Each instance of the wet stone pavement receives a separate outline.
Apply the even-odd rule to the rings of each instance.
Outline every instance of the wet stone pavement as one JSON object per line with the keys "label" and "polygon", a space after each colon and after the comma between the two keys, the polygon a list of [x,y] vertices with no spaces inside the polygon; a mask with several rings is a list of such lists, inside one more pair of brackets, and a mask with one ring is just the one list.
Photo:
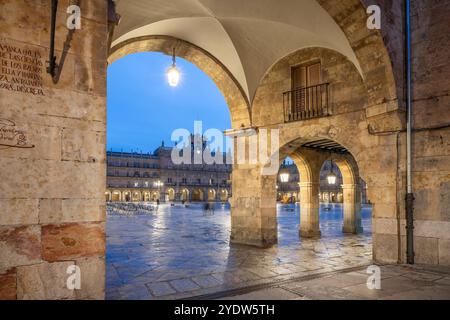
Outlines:
{"label": "wet stone pavement", "polygon": [[160,205],[157,214],[137,211],[129,216],[108,210],[107,224],[106,277],[106,299],[176,299],[211,295],[261,285],[267,285],[282,281],[323,274],[353,267],[370,265],[372,256],[371,233],[371,207],[364,207],[362,212],[364,233],[359,235],[342,235],[342,206],[337,204],[322,205],[320,215],[322,238],[317,240],[300,239],[298,235],[299,221],[299,207],[294,205],[278,205],[278,245],[268,249],[229,245],[230,227],[230,210],[218,203],[213,215],[205,215],[201,204],[192,204],[187,208],[178,204],[172,207],[168,205]]}

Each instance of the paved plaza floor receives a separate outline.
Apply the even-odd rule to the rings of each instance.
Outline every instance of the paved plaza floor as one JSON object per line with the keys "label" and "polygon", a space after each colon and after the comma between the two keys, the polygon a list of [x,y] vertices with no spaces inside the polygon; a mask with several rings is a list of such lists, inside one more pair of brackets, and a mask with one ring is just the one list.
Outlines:
{"label": "paved plaza floor", "polygon": [[171,206],[161,205],[157,213],[137,213],[130,215],[126,215],[109,212],[107,217],[106,290],[106,299],[174,299],[202,297],[209,298],[238,295],[243,290],[253,290],[257,293],[259,288],[270,287],[299,279],[306,279],[352,268],[370,265],[372,257],[370,207],[365,207],[362,212],[364,233],[359,235],[342,235],[342,206],[336,204],[322,205],[320,215],[322,238],[317,240],[300,239],[298,235],[299,221],[299,206],[293,206],[278,205],[278,245],[268,249],[229,245],[230,227],[230,210],[218,204],[213,215],[205,215],[200,204],[192,204],[187,208],[181,205]]}
{"label": "paved plaza floor", "polygon": [[221,298],[228,300],[342,300],[429,300],[450,300],[450,267],[391,265],[380,267],[381,280],[379,289],[368,289],[367,284],[368,275],[366,267],[356,268],[309,277],[305,277],[291,281],[287,281],[272,285],[259,288],[250,288],[229,293]]}

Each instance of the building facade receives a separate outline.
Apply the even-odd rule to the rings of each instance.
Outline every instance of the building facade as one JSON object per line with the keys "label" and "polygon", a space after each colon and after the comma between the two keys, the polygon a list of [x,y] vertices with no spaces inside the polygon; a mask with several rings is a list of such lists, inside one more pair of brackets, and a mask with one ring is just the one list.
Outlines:
{"label": "building facade", "polygon": [[[193,202],[214,201],[227,202],[232,192],[230,179],[231,179],[232,166],[225,163],[226,155],[223,164],[174,164],[171,158],[173,147],[167,147],[163,144],[152,153],[122,152],[107,151],[107,190],[104,195],[107,202],[128,202],[151,201],[174,202],[178,201]],[[343,203],[342,183],[343,184],[342,176],[336,164],[326,160],[323,166],[320,176],[320,191],[318,195],[320,202],[329,203]],[[295,203],[300,201],[300,176],[295,163],[283,162],[279,170],[287,170],[289,177],[287,182],[283,182],[278,175],[277,184],[277,201],[285,203]],[[330,172],[334,172],[336,176],[336,184],[328,184],[327,177]],[[363,203],[367,202],[365,184],[362,180],[361,196]]]}
{"label": "building facade", "polygon": [[104,195],[107,202],[122,202],[155,201],[159,199],[162,202],[184,201],[189,202],[215,201],[226,202],[231,195],[230,173],[232,169],[231,165],[226,164],[226,155],[225,154],[223,164],[174,164],[171,158],[173,147],[167,147],[163,144],[151,154],[114,152],[107,152],[107,190]]}

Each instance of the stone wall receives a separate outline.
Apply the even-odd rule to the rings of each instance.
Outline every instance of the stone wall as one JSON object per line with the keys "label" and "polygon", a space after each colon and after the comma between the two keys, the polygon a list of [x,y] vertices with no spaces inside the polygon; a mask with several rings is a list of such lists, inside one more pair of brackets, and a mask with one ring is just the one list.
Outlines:
{"label": "stone wall", "polygon": [[[416,263],[450,265],[450,190],[449,186],[450,172],[450,135],[449,131],[450,117],[449,111],[450,69],[448,64],[450,53],[448,49],[450,25],[448,21],[450,16],[450,0],[438,1],[412,0],[412,7],[413,116],[413,191],[415,195],[415,222],[414,239]],[[374,1],[379,4],[384,12],[381,32],[392,61],[400,105],[405,105],[404,54],[404,40],[401,36],[404,29],[403,22],[402,1]],[[406,134],[403,130],[398,136],[397,202],[399,215],[398,219],[387,218],[375,221],[374,228],[388,243],[400,242],[399,262],[406,262],[405,198],[406,192]],[[372,1],[363,1],[368,4]]]}
{"label": "stone wall", "polygon": [[[413,146],[413,187],[415,195],[415,251],[417,263],[450,265],[450,112],[450,52],[449,48],[450,38],[450,0],[437,1],[415,0],[412,3],[413,82],[413,123],[414,127]],[[406,137],[402,134],[402,152],[405,148]],[[401,166],[400,170],[401,176],[405,178],[405,167]],[[404,202],[400,201],[401,209],[404,213]],[[405,255],[405,248],[403,248],[403,258]],[[405,196],[402,192],[400,200]],[[405,239],[404,232],[401,238]]]}
{"label": "stone wall", "polygon": [[[0,299],[103,299],[105,278],[105,217],[104,196],[105,186],[106,100],[106,1],[79,1],[82,14],[82,28],[71,33],[66,26],[68,5],[74,1],[59,1],[55,47],[57,62],[61,67],[58,83],[53,83],[50,75],[46,73],[46,62],[49,56],[51,0],[0,0],[0,43],[2,66],[0,82],[0,128],[2,132],[0,146],[0,291]],[[72,264],[81,268],[81,290],[67,290],[67,269]]]}

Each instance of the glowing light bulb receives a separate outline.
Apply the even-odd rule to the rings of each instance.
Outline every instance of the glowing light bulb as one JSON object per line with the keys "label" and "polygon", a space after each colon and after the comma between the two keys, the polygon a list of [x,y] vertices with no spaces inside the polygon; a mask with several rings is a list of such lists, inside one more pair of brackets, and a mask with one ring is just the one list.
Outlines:
{"label": "glowing light bulb", "polygon": [[178,86],[180,79],[180,72],[177,68],[175,64],[173,64],[172,67],[169,68],[167,72],[167,76],[168,82],[171,87],[175,87]]}
{"label": "glowing light bulb", "polygon": [[280,174],[280,179],[282,183],[286,183],[289,182],[289,174],[287,173],[284,173]]}
{"label": "glowing light bulb", "polygon": [[328,183],[330,185],[335,185],[336,183],[337,178],[336,174],[333,173],[335,172],[330,172],[327,177]]}
{"label": "glowing light bulb", "polygon": [[289,182],[290,174],[289,170],[285,167],[281,169],[279,174],[280,180],[282,183],[286,183]]}

